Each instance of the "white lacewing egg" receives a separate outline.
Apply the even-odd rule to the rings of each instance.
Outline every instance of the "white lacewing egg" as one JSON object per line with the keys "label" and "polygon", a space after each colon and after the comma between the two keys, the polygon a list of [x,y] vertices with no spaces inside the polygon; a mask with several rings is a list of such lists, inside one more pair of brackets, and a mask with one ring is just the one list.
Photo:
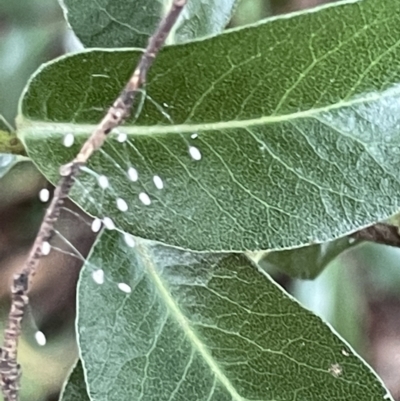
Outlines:
{"label": "white lacewing egg", "polygon": [[117,207],[120,211],[125,212],[128,210],[128,206],[126,202],[126,201],[121,198],[117,198],[116,203],[117,203]]}
{"label": "white lacewing egg", "polygon": [[105,217],[103,220],[103,222],[106,228],[110,230],[114,230],[116,228],[114,223],[112,219],[108,217]]}
{"label": "white lacewing egg", "polygon": [[99,186],[103,189],[105,189],[109,187],[109,181],[107,177],[103,175],[102,175],[98,177],[98,182]]}
{"label": "white lacewing egg", "polygon": [[101,228],[101,220],[97,218],[95,218],[92,223],[91,226],[91,228],[92,232],[97,233]]}
{"label": "white lacewing egg", "polygon": [[71,147],[74,143],[74,139],[75,139],[73,134],[72,133],[68,133],[64,136],[63,141],[63,145],[66,147]]}
{"label": "white lacewing egg", "polygon": [[195,146],[190,146],[189,149],[189,153],[192,158],[192,159],[197,160],[201,160],[202,156],[198,148],[194,147]]}
{"label": "white lacewing egg", "polygon": [[46,345],[47,340],[43,332],[39,331],[38,330],[35,334],[35,339],[38,344],[38,345],[42,346]]}
{"label": "white lacewing egg", "polygon": [[131,288],[128,284],[124,283],[120,283],[119,282],[118,287],[122,292],[130,294],[132,290]]}
{"label": "white lacewing egg", "polygon": [[136,169],[132,167],[130,167],[127,172],[128,176],[128,177],[132,182],[136,182],[138,179],[138,173]]}
{"label": "white lacewing egg", "polygon": [[156,174],[153,178],[154,185],[155,185],[157,189],[163,189],[164,185],[163,180],[157,175]]}
{"label": "white lacewing egg", "polygon": [[48,201],[50,197],[50,193],[48,189],[44,188],[42,189],[41,189],[39,193],[39,197],[40,201],[44,203]]}
{"label": "white lacewing egg", "polygon": [[125,142],[127,139],[127,134],[125,133],[119,133],[117,137],[117,141],[121,143]]}
{"label": "white lacewing egg", "polygon": [[101,269],[95,270],[97,271],[92,272],[92,279],[93,279],[95,283],[100,285],[104,283],[104,271]]}
{"label": "white lacewing egg", "polygon": [[151,200],[148,194],[144,192],[142,192],[139,194],[139,198],[141,202],[145,205],[149,205],[151,204]]}
{"label": "white lacewing egg", "polygon": [[49,242],[45,241],[44,241],[41,248],[42,254],[42,255],[46,256],[49,255],[49,254],[51,250],[51,246]]}

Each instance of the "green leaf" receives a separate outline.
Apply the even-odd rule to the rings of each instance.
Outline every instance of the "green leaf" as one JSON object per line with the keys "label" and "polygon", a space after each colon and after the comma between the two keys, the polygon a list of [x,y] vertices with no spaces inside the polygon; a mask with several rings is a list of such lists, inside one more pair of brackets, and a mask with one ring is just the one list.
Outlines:
{"label": "green leaf", "polygon": [[[145,47],[149,38],[153,33],[162,17],[170,7],[171,1],[167,0],[136,0],[128,2],[124,0],[88,0],[84,1],[76,0],[60,0],[66,18],[77,36],[85,47],[115,48],[120,47]],[[220,33],[229,21],[238,0],[189,0],[173,36],[173,42],[189,41],[199,37]]]}
{"label": "green leaf", "polygon": [[176,29],[173,42],[176,43],[188,42],[196,38],[218,34],[222,31],[229,22],[239,0],[189,0],[183,11],[183,15]]}
{"label": "green leaf", "polygon": [[317,244],[289,250],[267,252],[269,251],[262,252],[258,255],[254,255],[259,266],[267,272],[278,269],[282,271],[290,276],[305,279],[315,279],[337,256],[359,244],[362,241],[356,241],[351,238],[345,237],[327,243]]}
{"label": "green leaf", "polygon": [[60,401],[89,401],[90,399],[87,393],[82,364],[79,360],[76,365],[73,369],[65,385],[60,397]]}
{"label": "green leaf", "polygon": [[237,27],[238,26],[250,24],[272,15],[270,0],[241,0],[232,18],[232,22],[233,26]]}
{"label": "green leaf", "polygon": [[369,318],[368,303],[368,299],[370,295],[360,283],[360,270],[351,262],[358,261],[364,251],[370,244],[365,242],[349,255],[336,260],[313,281],[299,280],[294,280],[291,284],[291,293],[307,308],[331,324],[340,335],[358,352],[362,355],[367,355],[371,347],[369,344],[369,334],[365,329],[365,323]]}
{"label": "green leaf", "polygon": [[[51,43],[57,43],[56,40],[60,37],[64,27],[54,22],[51,24],[44,18],[40,20],[33,17],[40,13],[46,15],[50,15],[41,11],[33,10],[32,2],[28,2],[17,1],[22,4],[20,10],[10,10],[10,21],[14,22],[10,25],[10,29],[3,31],[0,39],[0,110],[6,119],[13,122],[17,113],[17,108],[18,100],[25,85],[30,76],[44,61],[48,60],[46,53]],[[19,21],[18,13],[23,10],[26,15],[33,19],[29,24]],[[45,4],[42,0],[42,5],[48,9],[52,9],[52,4]],[[3,3],[1,6],[2,12],[9,6]],[[56,48],[52,49],[51,54],[54,55]]]}
{"label": "green leaf", "polygon": [[[89,394],[97,401],[128,400],[199,400],[316,400],[374,400],[391,399],[384,386],[368,366],[319,318],[299,305],[244,256],[235,254],[194,254],[138,239],[134,248],[127,247],[122,235],[115,231],[104,231],[98,240],[83,270],[78,287],[78,336],[81,357],[84,363]],[[99,282],[99,268],[104,271],[104,284],[95,284],[93,277]]]}
{"label": "green leaf", "polygon": [[[304,12],[227,33],[210,39],[164,49],[150,73],[145,102],[136,121],[134,115],[120,131],[128,135],[128,140],[121,145],[114,134],[88,164],[91,170],[109,177],[111,189],[105,191],[99,188],[92,174],[82,174],[73,198],[92,215],[111,217],[119,228],[139,236],[189,249],[214,251],[273,250],[329,241],[386,218],[399,210],[400,84],[400,2],[388,0],[366,0],[361,2],[323,7],[317,12]],[[92,51],[63,58],[42,68],[31,81],[22,101],[18,124],[19,134],[33,160],[48,178],[55,182],[60,164],[71,160],[119,92],[140,54],[134,51]],[[133,165],[139,173],[139,182],[128,182],[125,171]],[[75,147],[64,149],[61,138],[68,133],[75,135]],[[117,196],[128,202],[128,213],[119,212],[115,205]],[[146,192],[153,202],[144,208],[139,199],[140,192]],[[155,188],[152,175],[159,175],[165,183],[163,191]],[[194,147],[200,151],[201,160],[192,159],[188,147]]]}

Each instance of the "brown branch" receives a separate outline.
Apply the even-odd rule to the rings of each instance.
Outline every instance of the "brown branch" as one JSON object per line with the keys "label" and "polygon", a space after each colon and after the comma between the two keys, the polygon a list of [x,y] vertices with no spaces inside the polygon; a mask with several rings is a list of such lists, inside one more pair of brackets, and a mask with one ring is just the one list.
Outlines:
{"label": "brown branch", "polygon": [[83,146],[74,160],[60,168],[61,179],[55,190],[53,198],[46,212],[38,233],[28,257],[21,271],[13,277],[13,282],[11,290],[11,306],[5,331],[3,346],[0,350],[0,384],[5,401],[15,401],[19,398],[18,394],[20,377],[20,367],[17,361],[17,352],[18,340],[21,333],[21,322],[25,312],[25,308],[29,301],[28,292],[29,283],[35,274],[38,267],[39,260],[43,255],[43,246],[50,240],[55,223],[59,217],[61,209],[82,166],[86,164],[91,155],[102,146],[108,134],[128,117],[137,94],[146,80],[147,73],[155,58],[179,16],[187,0],[174,0],[170,10],[160,24],[154,35],[150,39],[148,45],[130,79],[125,87],[105,116]]}
{"label": "brown branch", "polygon": [[367,227],[352,234],[349,236],[356,239],[363,240],[380,244],[387,245],[395,247],[400,247],[400,239],[399,228],[396,226],[384,223],[377,223],[377,224]]}

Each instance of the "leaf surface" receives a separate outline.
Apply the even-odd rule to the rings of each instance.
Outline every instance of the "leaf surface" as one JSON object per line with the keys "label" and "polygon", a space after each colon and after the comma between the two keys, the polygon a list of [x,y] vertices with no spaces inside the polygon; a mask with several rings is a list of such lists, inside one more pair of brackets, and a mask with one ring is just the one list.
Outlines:
{"label": "leaf surface", "polygon": [[68,378],[60,397],[60,401],[91,401],[87,393],[82,364],[79,360],[76,365],[73,369],[69,377]]}
{"label": "leaf surface", "polygon": [[[275,19],[208,39],[164,49],[150,73],[144,104],[119,132],[128,137],[124,143],[119,142],[120,135],[112,135],[103,148],[90,160],[88,173],[82,174],[72,197],[92,215],[112,218],[118,227],[138,236],[189,249],[212,251],[274,250],[328,241],[386,218],[399,210],[400,127],[400,41],[400,2],[367,0],[320,8],[318,12],[307,12]],[[123,86],[139,56],[135,51],[91,51],[63,58],[46,66],[32,79],[23,99],[18,123],[19,134],[33,160],[48,178],[55,182],[59,166],[73,158],[84,141]],[[104,191],[97,184],[96,173],[109,177],[110,188]],[[61,139],[67,134],[75,135],[75,146],[65,150]],[[116,196],[127,201],[128,211],[123,213],[116,208]],[[131,166],[137,170],[139,177],[134,183],[127,180],[127,171]],[[163,180],[163,190],[157,189],[153,182],[155,174]],[[151,204],[145,207],[141,201],[142,193],[149,195]]]}
{"label": "leaf surface", "polygon": [[[121,0],[60,0],[65,16],[73,30],[85,47],[100,47],[105,48],[132,47],[144,48],[149,38],[154,32],[161,18],[170,7],[171,1],[167,0],[135,0],[131,1]],[[229,21],[234,10],[237,0],[189,0],[184,10],[173,35],[171,39],[174,43],[192,40],[196,38],[221,32]]]}
{"label": "leaf surface", "polygon": [[[347,400],[379,401],[392,398],[372,371],[322,320],[303,308],[269,279],[263,271],[259,270],[244,256],[231,254],[197,254],[181,251],[138,239],[135,248],[129,248],[120,233],[106,230],[98,240],[83,270],[78,289],[78,337],[90,396],[97,401],[150,400],[162,401],[282,400],[332,401]],[[97,277],[101,268],[104,274],[104,284],[98,285],[91,277]]]}
{"label": "leaf surface", "polygon": [[360,243],[362,241],[356,241],[352,238],[344,237],[333,241],[325,243],[306,246],[304,247],[281,251],[263,252],[259,255],[255,255],[257,262],[261,268],[268,272],[275,269],[282,271],[292,277],[304,279],[314,279],[337,257]]}

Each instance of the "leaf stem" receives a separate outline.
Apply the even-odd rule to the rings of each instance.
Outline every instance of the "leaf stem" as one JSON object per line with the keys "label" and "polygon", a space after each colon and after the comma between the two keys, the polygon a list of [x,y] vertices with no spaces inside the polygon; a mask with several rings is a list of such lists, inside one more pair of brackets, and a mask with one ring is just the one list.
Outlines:
{"label": "leaf stem", "polygon": [[11,133],[6,131],[0,130],[0,153],[4,153],[20,155],[25,156],[26,154],[25,149],[23,145],[16,136],[16,134],[12,132]]}
{"label": "leaf stem", "polygon": [[365,228],[358,231],[350,235],[352,237],[359,240],[364,240],[370,242],[374,242],[379,244],[391,246],[396,247],[400,247],[400,236],[399,229],[397,226],[385,223],[376,223],[376,224]]}

